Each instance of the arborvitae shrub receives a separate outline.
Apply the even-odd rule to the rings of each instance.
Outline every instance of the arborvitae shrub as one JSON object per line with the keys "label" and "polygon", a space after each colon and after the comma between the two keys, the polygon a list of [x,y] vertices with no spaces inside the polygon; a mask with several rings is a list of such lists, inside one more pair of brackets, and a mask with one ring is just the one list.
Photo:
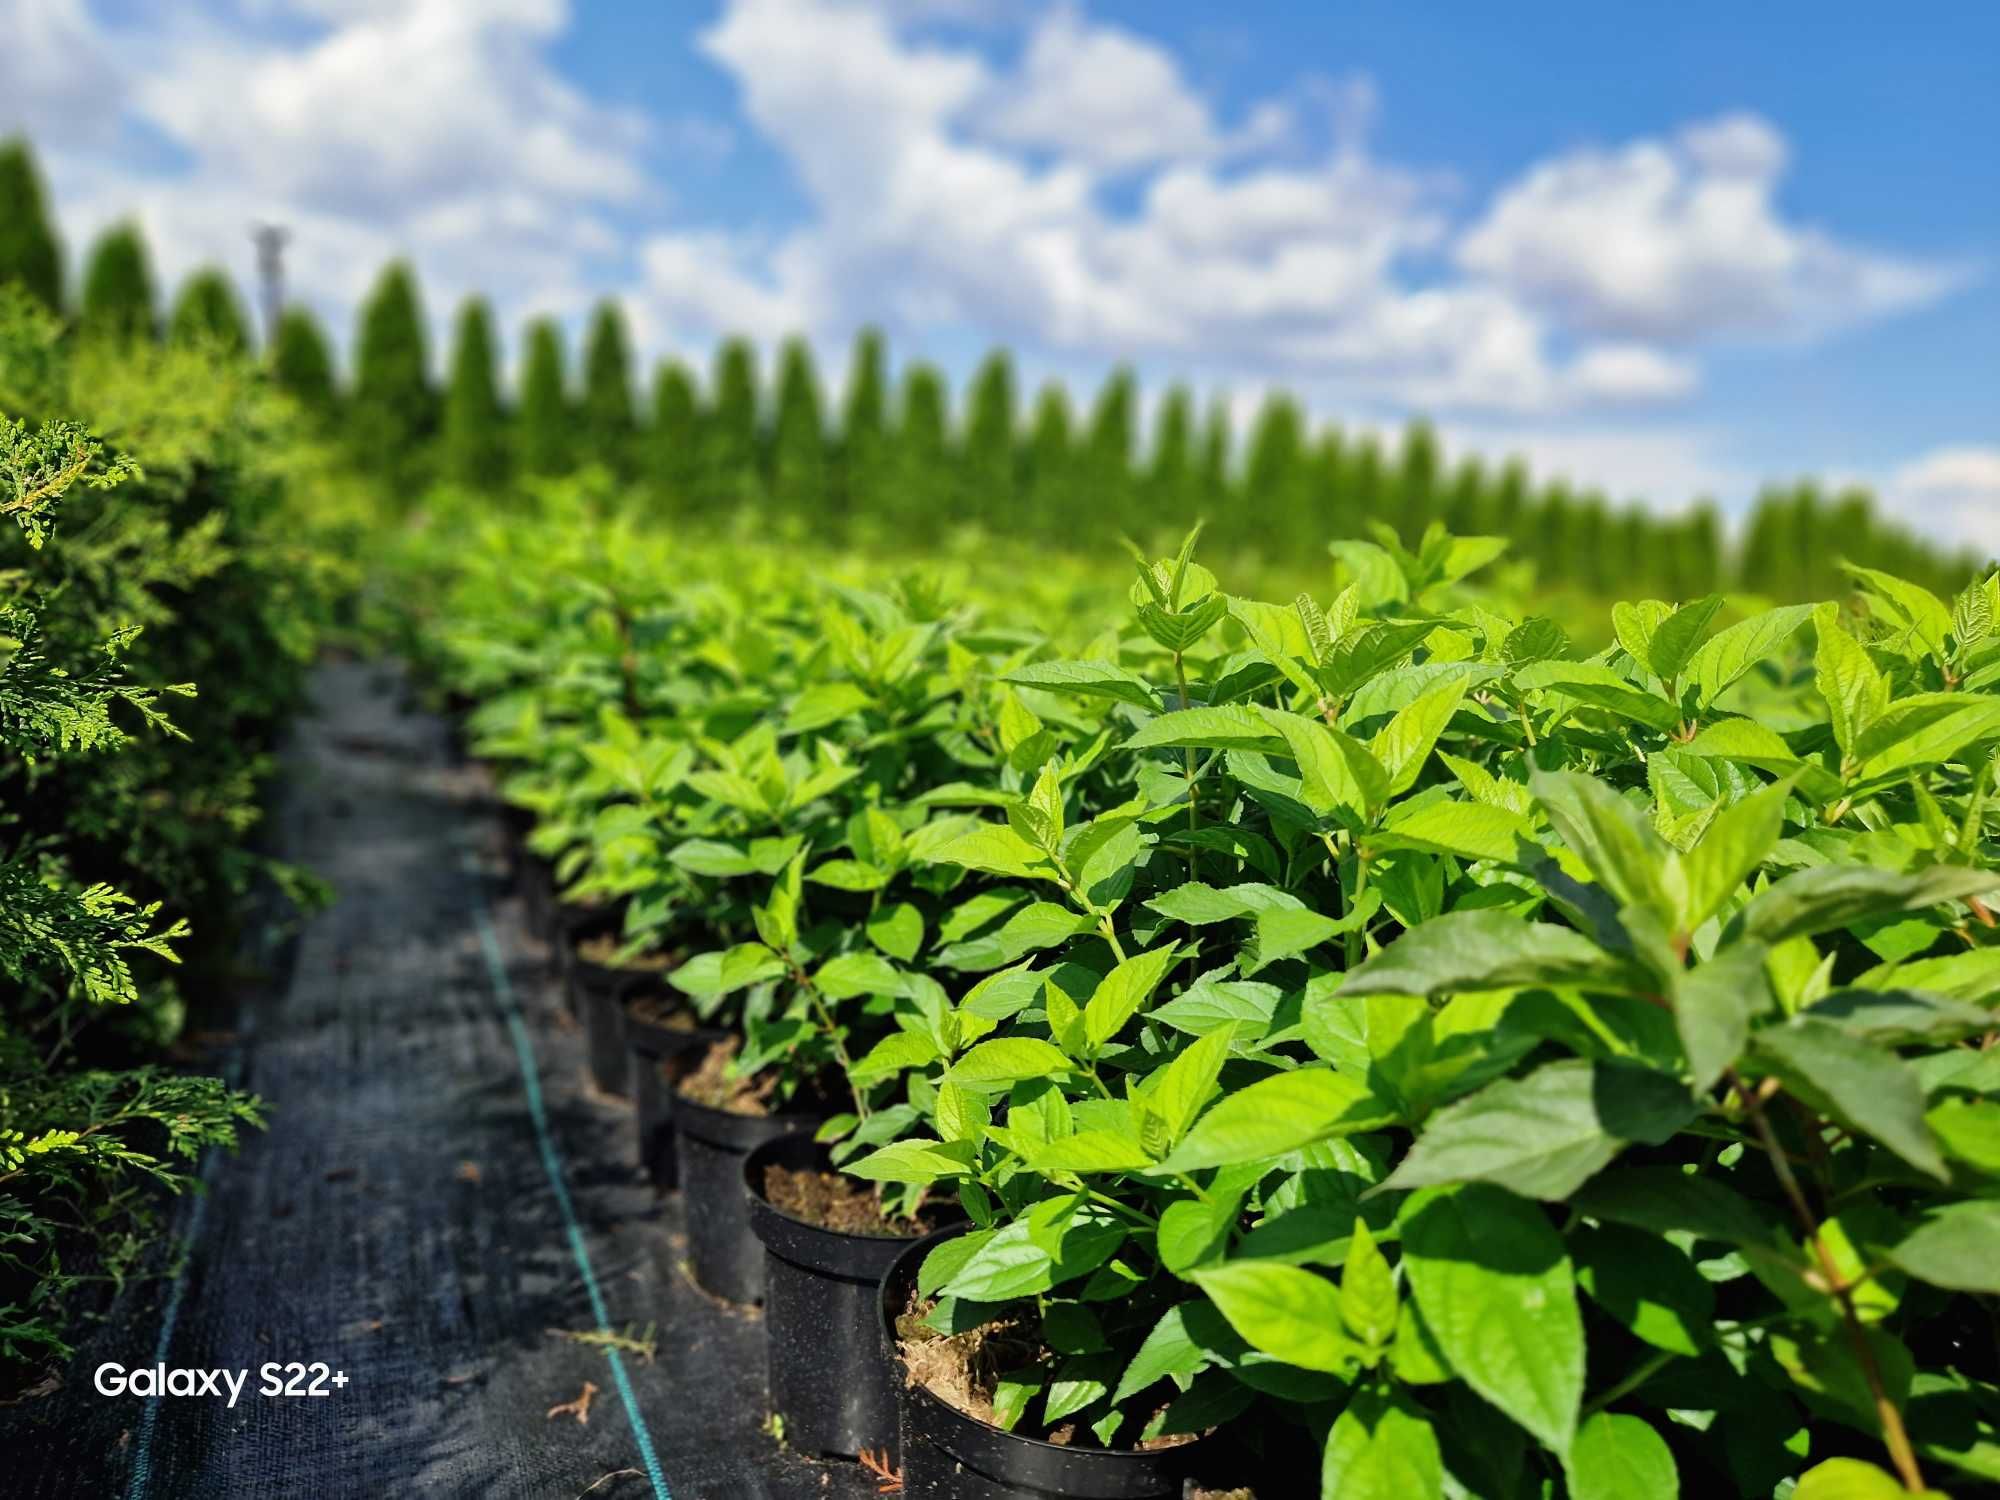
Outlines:
{"label": "arborvitae shrub", "polygon": [[847,378],[839,440],[841,502],[844,513],[851,517],[869,512],[877,503],[885,477],[887,419],[887,379],[883,338],[878,330],[865,329],[857,336]]}
{"label": "arborvitae shrub", "polygon": [[696,388],[692,372],[680,361],[667,361],[659,365],[654,382],[651,423],[647,435],[651,480],[672,506],[683,507],[689,505],[699,469],[700,436]]}
{"label": "arborvitae shrub", "polygon": [[179,290],[169,319],[168,342],[181,347],[212,345],[231,353],[242,353],[248,349],[247,319],[233,283],[221,269],[208,266],[191,274]]}
{"label": "arborvitae shrub", "polygon": [[517,424],[519,466],[526,474],[544,476],[567,472],[574,464],[572,424],[566,388],[562,331],[554,319],[540,318],[528,327]]}
{"label": "arborvitae shrub", "polygon": [[983,359],[970,385],[963,446],[963,490],[966,508],[974,515],[986,514],[997,518],[1011,515],[1015,502],[1016,391],[1012,361],[1004,350],[994,350]]}
{"label": "arborvitae shrub", "polygon": [[1268,397],[1260,409],[1250,440],[1244,478],[1245,501],[1251,513],[1282,536],[1291,537],[1303,512],[1303,418],[1297,403],[1289,396],[1278,392]]}
{"label": "arborvitae shrub", "polygon": [[484,301],[474,297],[463,304],[456,323],[450,373],[445,402],[443,438],[446,474],[461,484],[481,488],[502,486],[509,478],[511,456],[498,386],[497,357],[489,311]]}
{"label": "arborvitae shrub", "polygon": [[590,458],[621,474],[630,471],[633,459],[632,445],[635,432],[635,405],[632,385],[631,356],[622,307],[615,301],[607,298],[597,305],[588,328],[584,352],[581,428]]}
{"label": "arborvitae shrub", "polygon": [[87,264],[82,291],[81,326],[88,335],[126,342],[157,337],[157,297],[149,258],[139,226],[128,222],[107,230],[94,245]]}
{"label": "arborvitae shrub", "polygon": [[710,503],[731,507],[758,497],[762,486],[758,484],[760,423],[755,351],[746,339],[734,338],[726,341],[718,351],[713,390],[704,426],[703,499]]}
{"label": "arborvitae shrub", "polygon": [[1131,514],[1131,483],[1136,443],[1136,381],[1130,369],[1118,368],[1108,377],[1093,406],[1082,454],[1083,477],[1092,515],[1121,526]]}
{"label": "arborvitae shrub", "polygon": [[355,359],[355,380],[350,425],[358,463],[403,487],[416,482],[424,448],[436,429],[436,397],[430,382],[426,327],[414,274],[406,264],[397,261],[384,268],[361,312]]}
{"label": "arborvitae shrub", "polygon": [[1072,414],[1067,389],[1053,381],[1045,383],[1037,393],[1024,460],[1025,488],[1029,498],[1028,512],[1043,526],[1052,528],[1061,524],[1074,496],[1076,456],[1074,449]]}
{"label": "arborvitae shrub", "polygon": [[1144,488],[1148,510],[1155,525],[1183,531],[1202,514],[1195,493],[1194,413],[1192,395],[1184,385],[1175,385],[1164,397],[1156,422],[1149,464],[1145,475]]}
{"label": "arborvitae shrub", "polygon": [[896,457],[895,512],[917,537],[937,534],[950,506],[951,483],[947,413],[947,387],[942,373],[932,365],[912,364],[903,379],[894,443]]}
{"label": "arborvitae shrub", "polygon": [[51,223],[41,177],[25,140],[0,141],[0,286],[17,281],[50,312],[61,312],[63,302],[62,254]]}
{"label": "arborvitae shrub", "polygon": [[322,419],[331,417],[338,403],[331,352],[326,336],[311,313],[300,306],[286,307],[280,318],[270,359],[272,376],[276,384],[309,412]]}
{"label": "arborvitae shrub", "polygon": [[778,503],[817,521],[825,520],[827,501],[826,437],[821,392],[810,349],[802,338],[787,339],[781,354],[770,469],[772,494]]}

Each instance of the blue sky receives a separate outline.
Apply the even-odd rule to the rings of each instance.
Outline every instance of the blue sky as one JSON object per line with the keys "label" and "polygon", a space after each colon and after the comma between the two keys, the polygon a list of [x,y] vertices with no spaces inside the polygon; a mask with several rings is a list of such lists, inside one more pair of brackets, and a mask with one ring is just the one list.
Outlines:
{"label": "blue sky", "polygon": [[293,288],[342,329],[383,257],[412,255],[440,326],[465,292],[490,293],[509,326],[538,311],[577,321],[598,295],[624,299],[644,354],[705,357],[719,331],[812,336],[833,379],[859,323],[887,324],[896,350],[962,372],[994,341],[1014,347],[1026,375],[1092,387],[1114,362],[1131,362],[1153,390],[1182,377],[1247,409],[1274,383],[1299,391],[1319,418],[1385,428],[1424,411],[1461,451],[1523,451],[1542,468],[1671,507],[1705,491],[1738,508],[1763,480],[1807,474],[1871,483],[1914,525],[2000,551],[2000,99],[1989,81],[2000,21],[1995,7],[1471,5],[1129,3],[1125,0],[711,0],[692,4],[487,0],[0,0],[0,132],[25,127],[41,150],[73,242],[127,213],[143,219],[169,280],[209,258],[249,274],[248,222],[273,217],[294,227]]}

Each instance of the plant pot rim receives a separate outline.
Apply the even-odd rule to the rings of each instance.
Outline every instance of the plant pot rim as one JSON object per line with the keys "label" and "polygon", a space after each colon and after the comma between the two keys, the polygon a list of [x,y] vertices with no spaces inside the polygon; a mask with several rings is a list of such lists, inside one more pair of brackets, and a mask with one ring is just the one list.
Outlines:
{"label": "plant pot rim", "polygon": [[[676,1055],[693,1047],[713,1045],[728,1038],[730,1033],[698,1024],[686,1029],[671,1027],[633,1014],[633,1004],[636,997],[626,994],[619,1002],[624,1012],[628,1045],[633,1052],[652,1062]],[[685,1011],[687,1007],[676,1007],[676,1011]]]}
{"label": "plant pot rim", "polygon": [[[973,1228],[969,1220],[943,1227],[917,1240],[900,1242],[904,1250],[884,1272],[878,1296],[878,1312],[882,1333],[907,1397],[922,1406],[927,1421],[961,1428],[982,1443],[999,1439],[1059,1455],[1067,1462],[1092,1469],[1149,1460],[1167,1461],[1167,1455],[1183,1455],[1208,1441],[1210,1434],[1199,1434],[1167,1449],[1092,1448],[1061,1444],[1008,1430],[974,1416],[946,1402],[926,1386],[908,1382],[895,1323],[898,1311],[891,1306],[891,1294],[905,1261]],[[953,1454],[962,1463],[965,1456]],[[912,1261],[912,1286],[915,1265]]]}
{"label": "plant pot rim", "polygon": [[828,1117],[823,1113],[808,1111],[785,1111],[764,1115],[744,1115],[716,1108],[693,1099],[677,1089],[673,1093],[673,1110],[677,1128],[686,1134],[718,1148],[735,1151],[747,1151],[775,1136],[816,1128]]}
{"label": "plant pot rim", "polygon": [[795,1130],[762,1142],[746,1156],[742,1174],[753,1230],[771,1253],[813,1272],[872,1282],[878,1281],[902,1250],[926,1236],[922,1235],[870,1235],[835,1229],[802,1219],[772,1204],[763,1192],[763,1170],[779,1157],[791,1156],[809,1161],[814,1169],[837,1174],[827,1146],[814,1140],[810,1131]]}

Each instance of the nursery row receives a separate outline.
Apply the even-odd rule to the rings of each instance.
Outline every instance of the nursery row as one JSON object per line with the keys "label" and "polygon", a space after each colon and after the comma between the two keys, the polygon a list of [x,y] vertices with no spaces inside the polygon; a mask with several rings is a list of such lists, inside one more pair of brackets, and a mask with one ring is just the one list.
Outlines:
{"label": "nursery row", "polygon": [[1860,567],[1843,599],[1738,616],[1718,598],[1616,605],[1610,648],[1587,655],[1548,619],[1515,617],[1463,582],[1503,547],[1485,536],[1341,544],[1333,594],[1278,604],[1228,594],[1194,554],[1140,560],[1125,600],[1055,597],[1036,576],[987,577],[964,597],[924,577],[708,545],[560,515],[443,527],[421,588],[429,663],[520,818],[526,874],[560,935],[599,1085],[634,1097],[645,1162],[685,1196],[693,1275],[718,1296],[766,1300],[772,1406],[794,1448],[898,1463],[908,1496],[1178,1496],[1191,1479],[1222,1493],[1380,1497],[1882,1496],[2000,1480],[2000,934],[1995,927],[2000,578],[1950,598]]}
{"label": "nursery row", "polygon": [[191,1158],[259,1117],[256,1102],[222,1084],[157,1065],[198,1012],[229,967],[240,934],[232,917],[256,885],[305,894],[309,883],[257,856],[253,837],[274,734],[298,700],[335,579],[284,518],[287,475],[298,476],[289,411],[243,366],[184,349],[131,355],[78,347],[18,287],[0,286],[0,919],[0,1397],[10,1397],[68,1354],[86,1283],[117,1283],[136,1267],[156,1218],[155,1182],[181,1187]]}

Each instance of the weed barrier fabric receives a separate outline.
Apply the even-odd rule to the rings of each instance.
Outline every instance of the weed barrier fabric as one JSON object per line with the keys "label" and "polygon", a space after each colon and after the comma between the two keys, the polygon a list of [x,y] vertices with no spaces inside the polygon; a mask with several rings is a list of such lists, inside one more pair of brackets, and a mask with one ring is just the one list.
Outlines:
{"label": "weed barrier fabric", "polygon": [[[859,1466],[807,1461],[765,1435],[764,1344],[756,1313],[716,1303],[686,1278],[680,1202],[656,1197],[635,1164],[631,1105],[588,1088],[582,1034],[565,1016],[548,956],[502,881],[503,830],[481,773],[454,760],[442,721],[407,709],[407,683],[383,667],[333,661],[315,676],[316,713],[296,731],[272,825],[273,852],[329,880],[339,897],[289,944],[289,967],[248,996],[227,1065],[269,1104],[270,1129],[203,1163],[209,1191],[175,1206],[182,1270],[128,1287],[84,1337],[54,1392],[0,1410],[0,1490],[17,1499],[416,1495],[691,1500],[859,1500],[877,1488]],[[94,1373],[106,1362],[133,1369],[247,1371],[240,1397],[100,1395]],[[323,1362],[346,1379],[320,1397],[261,1395],[263,1365]],[[652,1323],[657,1356],[617,1355],[564,1336]],[[576,1402],[590,1384],[587,1423],[554,1408]]]}

